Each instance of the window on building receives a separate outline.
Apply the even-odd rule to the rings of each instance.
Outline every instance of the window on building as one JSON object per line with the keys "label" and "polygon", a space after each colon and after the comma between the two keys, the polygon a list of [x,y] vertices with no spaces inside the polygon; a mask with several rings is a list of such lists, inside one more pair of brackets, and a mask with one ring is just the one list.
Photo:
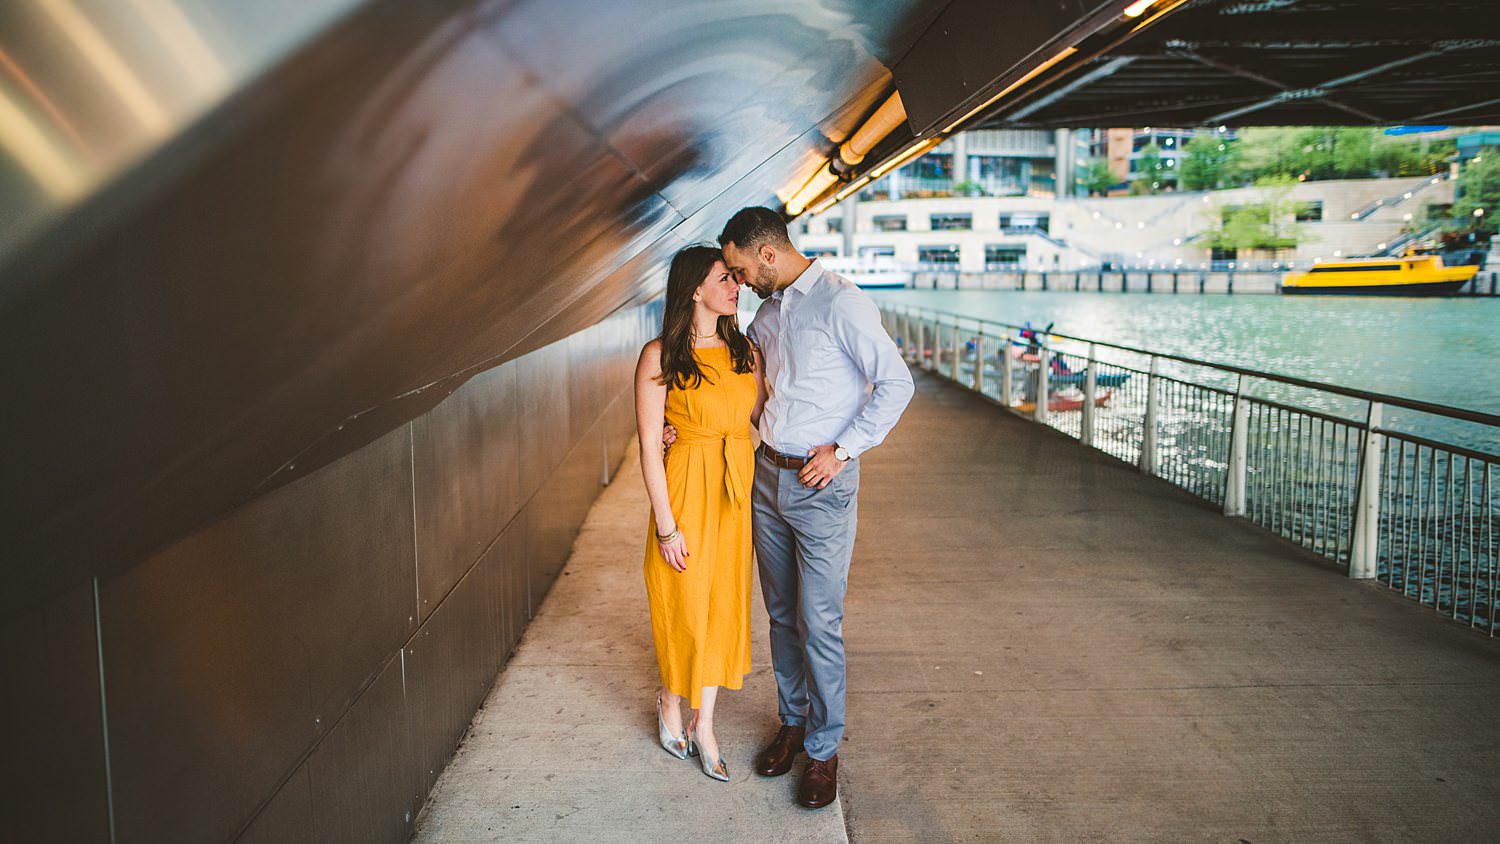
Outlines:
{"label": "window on building", "polygon": [[875,215],[872,221],[875,230],[884,232],[899,231],[907,231],[907,217],[904,215]]}
{"label": "window on building", "polygon": [[918,246],[918,262],[927,267],[949,269],[956,268],[959,263],[960,250],[957,245]]}
{"label": "window on building", "polygon": [[920,179],[951,179],[953,175],[953,158],[951,154],[929,154],[924,156],[907,166],[907,174],[912,177]]}
{"label": "window on building", "polygon": [[1014,157],[993,155],[971,155],[969,159],[967,179],[975,183],[983,194],[992,196],[1025,195],[1029,186],[1030,164],[1028,160]]}
{"label": "window on building", "polygon": [[840,251],[835,247],[810,247],[801,250],[804,256],[809,258],[826,257],[837,257]]}
{"label": "window on building", "polygon": [[1024,263],[1026,256],[1026,246],[1022,245],[1004,245],[990,244],[985,246],[985,264],[987,270],[1000,270],[1017,269]]}
{"label": "window on building", "polygon": [[1320,200],[1301,202],[1297,207],[1295,218],[1298,222],[1315,222],[1322,221],[1323,217],[1323,202]]}
{"label": "window on building", "polygon": [[842,233],[844,221],[842,217],[834,217],[826,219],[826,229],[828,233]]}
{"label": "window on building", "polygon": [[1050,215],[1031,212],[1001,213],[999,220],[1001,231],[1008,233],[1021,233],[1038,231],[1045,233],[1050,232]]}
{"label": "window on building", "polygon": [[1211,269],[1218,271],[1233,269],[1233,265],[1237,262],[1237,256],[1238,250],[1235,248],[1223,248],[1215,247],[1211,249],[1210,259],[1211,263]]}
{"label": "window on building", "polygon": [[894,259],[895,254],[895,250],[894,246],[873,245],[869,246],[863,246],[858,249],[858,254],[861,259],[880,259],[887,258]]}
{"label": "window on building", "polygon": [[930,214],[930,221],[931,229],[935,231],[946,230],[954,230],[967,231],[972,229],[972,213],[951,213],[947,214]]}

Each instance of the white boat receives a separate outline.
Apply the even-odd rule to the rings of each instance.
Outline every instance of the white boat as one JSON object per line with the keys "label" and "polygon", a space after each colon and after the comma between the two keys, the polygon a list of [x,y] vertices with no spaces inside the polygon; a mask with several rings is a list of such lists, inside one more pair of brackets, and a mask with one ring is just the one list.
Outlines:
{"label": "white boat", "polygon": [[911,286],[913,276],[912,272],[901,268],[893,258],[883,257],[863,258],[823,257],[819,259],[825,269],[844,276],[862,288],[871,289],[907,288]]}

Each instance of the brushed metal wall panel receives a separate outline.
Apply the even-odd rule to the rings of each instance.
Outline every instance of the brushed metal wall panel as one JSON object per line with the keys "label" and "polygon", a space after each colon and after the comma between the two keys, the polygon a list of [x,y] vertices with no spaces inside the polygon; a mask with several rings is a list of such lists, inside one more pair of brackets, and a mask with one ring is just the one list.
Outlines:
{"label": "brushed metal wall panel", "polygon": [[321,844],[401,844],[409,839],[420,797],[411,748],[401,660],[399,654],[392,659],[309,757],[307,763],[317,841]]}
{"label": "brushed metal wall panel", "polygon": [[410,430],[406,426],[308,477],[273,492],[101,586],[101,609],[119,842],[177,840],[223,840],[236,831],[317,736],[327,730],[415,628]]}
{"label": "brushed metal wall panel", "polygon": [[314,824],[310,777],[306,762],[298,767],[290,779],[283,785],[254,819],[244,833],[236,840],[236,844],[314,844],[318,841]]}
{"label": "brushed metal wall panel", "polygon": [[[510,7],[496,25],[496,36],[562,98],[579,104],[580,114],[651,181],[663,180],[662,195],[676,207],[690,213],[812,125],[827,119],[829,101],[843,102],[867,81],[905,52],[936,4],[877,2],[851,4],[843,0],[770,0],[753,4],[659,0],[622,0],[598,6],[585,16],[563,3],[525,0]],[[568,41],[591,54],[588,62],[546,45]],[[620,32],[651,32],[651,38],[620,38]],[[674,44],[672,51],[663,51],[658,44]]]}
{"label": "brushed metal wall panel", "polygon": [[603,433],[604,447],[604,459],[607,475],[606,482],[611,481],[616,477],[626,453],[637,436],[634,409],[634,390],[627,390],[617,394],[606,410],[605,417],[609,422]]}
{"label": "brushed metal wall panel", "polygon": [[532,606],[536,606],[550,588],[566,562],[577,534],[600,489],[599,468],[603,459],[601,427],[595,425],[580,439],[538,494],[529,522],[531,541],[535,552],[530,563]]}
{"label": "brushed metal wall panel", "polygon": [[417,583],[423,619],[463,573],[472,566],[520,507],[520,434],[516,380],[517,362],[510,362],[477,375],[432,410],[413,422],[417,540]]}
{"label": "brushed metal wall panel", "polygon": [[521,494],[523,501],[535,495],[566,455],[570,430],[567,382],[568,374],[568,356],[566,343],[555,343],[532,352],[516,360],[519,404]]}
{"label": "brushed metal wall panel", "polygon": [[603,363],[608,353],[609,332],[606,324],[601,323],[574,334],[566,340],[569,376],[566,385],[570,424],[569,440],[574,443],[586,432],[603,410],[608,372]]}
{"label": "brushed metal wall panel", "polygon": [[407,644],[405,654],[407,704],[420,795],[430,790],[496,675],[498,642],[493,633],[488,584],[477,568],[460,581]]}
{"label": "brushed metal wall panel", "polygon": [[352,420],[409,420],[432,400],[412,393],[481,370],[573,333],[636,298],[638,278],[618,270],[637,258],[659,264],[684,241],[714,235],[727,214],[698,215],[708,204],[764,202],[807,170],[881,92],[891,66],[941,0],[782,0],[767,4],[648,0],[558,3],[469,0],[429,4],[367,0],[204,118],[93,198],[0,268],[0,367],[12,401],[35,412],[0,418],[0,439],[35,444],[3,468],[3,486],[29,492],[0,510],[0,537],[26,561],[0,600],[2,613],[99,571],[124,567],[296,474],[283,468],[299,459],[303,470],[362,445],[368,425],[338,430]]}
{"label": "brushed metal wall panel", "polygon": [[498,659],[502,663],[508,660],[530,619],[530,600],[528,583],[529,537],[527,533],[527,513],[523,510],[512,521],[497,539],[481,563],[489,583],[495,615]]}
{"label": "brushed metal wall panel", "polygon": [[96,641],[93,588],[90,582],[0,626],[0,723],[6,731],[0,781],[0,838],[22,842],[108,842],[110,838],[106,787],[105,754]]}

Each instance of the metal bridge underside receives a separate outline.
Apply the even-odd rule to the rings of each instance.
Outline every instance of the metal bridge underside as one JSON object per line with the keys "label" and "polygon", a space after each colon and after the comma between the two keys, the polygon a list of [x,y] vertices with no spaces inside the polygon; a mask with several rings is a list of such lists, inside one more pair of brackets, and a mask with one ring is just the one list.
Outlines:
{"label": "metal bridge underside", "polygon": [[993,113],[988,125],[1053,127],[1238,125],[1487,124],[1500,121],[1500,66],[1494,59],[1500,44],[1500,14],[1488,0],[1366,2],[1362,0],[1196,0],[1125,43],[1094,56],[1034,95],[1016,97]]}

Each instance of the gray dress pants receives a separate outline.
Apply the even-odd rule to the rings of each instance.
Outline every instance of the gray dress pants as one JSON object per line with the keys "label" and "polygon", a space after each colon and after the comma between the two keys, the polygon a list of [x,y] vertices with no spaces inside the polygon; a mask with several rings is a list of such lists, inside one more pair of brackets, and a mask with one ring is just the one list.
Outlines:
{"label": "gray dress pants", "polygon": [[799,470],[779,468],[758,450],[752,500],[753,534],[764,601],[769,615],[773,670],[777,682],[779,714],[784,725],[806,725],[805,749],[811,758],[825,760],[837,753],[845,725],[845,656],[842,635],[843,604],[855,538],[859,468],[857,459],[852,461],[822,490],[804,488],[798,481]]}

